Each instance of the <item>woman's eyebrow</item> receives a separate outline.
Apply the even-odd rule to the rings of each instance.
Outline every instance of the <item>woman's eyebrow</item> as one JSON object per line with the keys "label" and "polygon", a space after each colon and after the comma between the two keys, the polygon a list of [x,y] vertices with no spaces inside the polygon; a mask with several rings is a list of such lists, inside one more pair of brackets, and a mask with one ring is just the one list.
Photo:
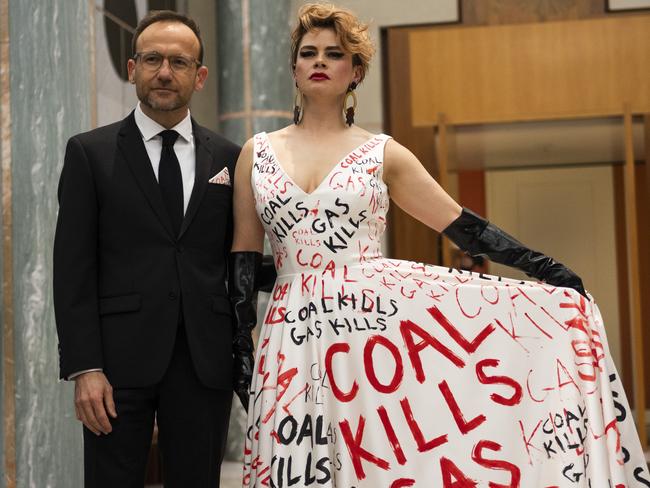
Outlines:
{"label": "woman's eyebrow", "polygon": [[[343,49],[341,47],[337,45],[332,45],[334,46],[329,46],[325,48],[326,51],[331,50],[339,50]],[[310,49],[317,50],[317,47],[315,46],[309,45],[305,45],[300,48],[301,49]]]}

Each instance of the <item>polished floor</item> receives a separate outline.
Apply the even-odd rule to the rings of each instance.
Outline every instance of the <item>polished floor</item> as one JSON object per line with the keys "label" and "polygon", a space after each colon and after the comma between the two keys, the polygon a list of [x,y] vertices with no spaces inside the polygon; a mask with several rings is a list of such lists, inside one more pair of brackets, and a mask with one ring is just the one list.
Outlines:
{"label": "polished floor", "polygon": [[[221,479],[220,488],[241,488],[242,478],[242,468],[241,463],[235,462],[224,462],[222,465]],[[162,485],[147,485],[147,488],[162,488]]]}
{"label": "polished floor", "polygon": [[[220,488],[241,488],[241,479],[242,471],[241,464],[237,462],[224,462],[222,466],[221,481]],[[645,451],[646,461],[650,463],[650,450]],[[162,485],[148,485],[147,488],[163,488]]]}
{"label": "polished floor", "polygon": [[221,483],[220,488],[240,488],[242,483],[242,467],[241,463],[235,462],[225,462],[222,466],[221,479]]}

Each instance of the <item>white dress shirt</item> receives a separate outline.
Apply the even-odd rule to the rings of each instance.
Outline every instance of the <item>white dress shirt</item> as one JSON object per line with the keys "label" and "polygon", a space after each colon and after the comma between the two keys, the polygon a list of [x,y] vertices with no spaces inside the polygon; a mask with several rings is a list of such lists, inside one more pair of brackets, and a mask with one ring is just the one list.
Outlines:
{"label": "white dress shirt", "polygon": [[[182,176],[183,188],[184,214],[186,211],[194,184],[195,174],[195,146],[189,109],[187,116],[170,130],[176,130],[180,135],[174,145],[174,151],[179,162]],[[158,134],[167,129],[149,117],[142,110],[139,102],[134,112],[136,124],[140,132],[156,178],[158,180],[159,165],[162,149],[162,138]]]}
{"label": "white dress shirt", "polygon": [[[183,186],[184,214],[186,211],[194,184],[195,172],[195,147],[190,114],[188,109],[188,114],[184,119],[171,129],[178,132],[179,136],[174,145],[174,151],[180,164]],[[156,178],[158,181],[159,166],[162,149],[162,137],[157,134],[167,129],[143,113],[139,102],[134,113],[136,124],[142,136],[144,144]],[[96,371],[102,371],[102,369],[97,368],[80,371],[69,375],[67,379],[71,380],[84,373]]]}

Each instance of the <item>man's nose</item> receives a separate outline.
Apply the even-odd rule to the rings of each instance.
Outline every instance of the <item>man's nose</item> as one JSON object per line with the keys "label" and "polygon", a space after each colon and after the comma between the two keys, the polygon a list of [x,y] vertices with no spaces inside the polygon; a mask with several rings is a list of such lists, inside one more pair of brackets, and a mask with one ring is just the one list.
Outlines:
{"label": "man's nose", "polygon": [[161,65],[158,71],[157,76],[160,78],[166,79],[170,79],[172,76],[172,72],[169,60],[167,58],[163,58],[162,64]]}

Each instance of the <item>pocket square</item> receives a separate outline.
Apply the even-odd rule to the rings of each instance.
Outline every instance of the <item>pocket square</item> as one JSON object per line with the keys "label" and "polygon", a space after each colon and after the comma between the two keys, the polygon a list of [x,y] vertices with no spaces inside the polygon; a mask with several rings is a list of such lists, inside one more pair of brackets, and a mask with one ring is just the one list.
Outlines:
{"label": "pocket square", "polygon": [[231,186],[231,182],[229,172],[227,167],[224,167],[221,171],[209,179],[209,183],[214,184],[221,184]]}

